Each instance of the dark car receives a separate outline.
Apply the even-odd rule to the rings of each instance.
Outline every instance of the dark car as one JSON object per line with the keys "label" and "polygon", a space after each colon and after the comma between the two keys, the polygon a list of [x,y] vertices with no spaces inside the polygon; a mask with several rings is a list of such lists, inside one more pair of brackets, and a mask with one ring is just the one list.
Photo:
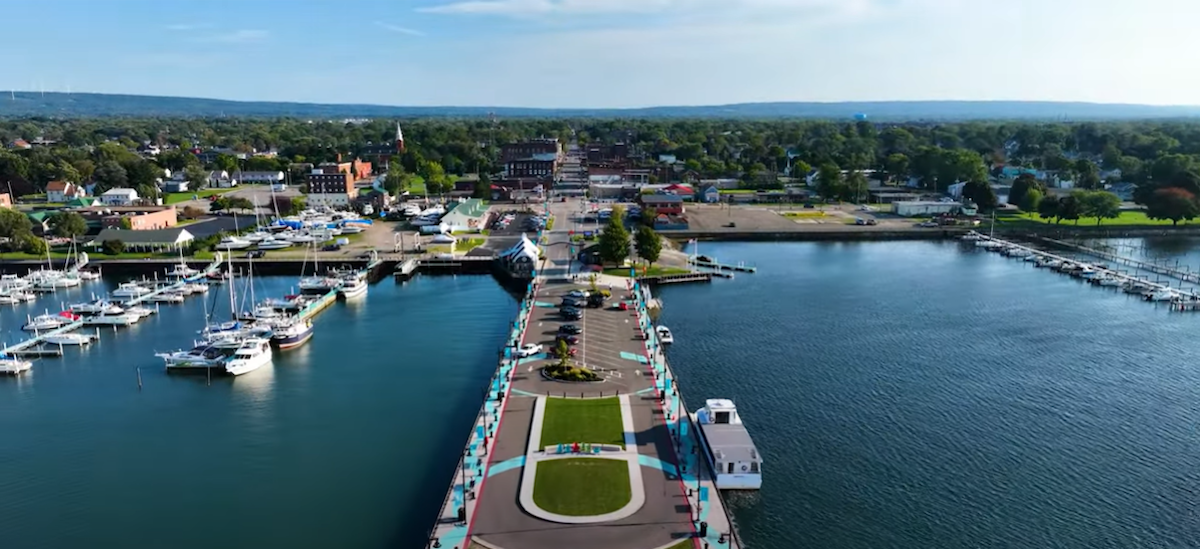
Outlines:
{"label": "dark car", "polygon": [[572,320],[578,320],[582,318],[583,314],[579,309],[571,308],[565,308],[560,311],[561,316],[567,319]]}
{"label": "dark car", "polygon": [[260,250],[247,251],[246,256],[248,258],[261,258],[265,257],[266,253],[267,252]]}
{"label": "dark car", "polygon": [[597,293],[589,296],[587,300],[587,306],[591,308],[598,308],[603,307],[606,300],[606,298],[603,294]]}
{"label": "dark car", "polygon": [[572,335],[561,334],[556,337],[556,341],[565,341],[569,345],[574,345],[579,342],[579,338]]}
{"label": "dark car", "polygon": [[341,246],[337,244],[330,244],[322,247],[322,251],[337,251],[341,249]]}
{"label": "dark car", "polygon": [[577,308],[585,305],[586,302],[582,299],[569,297],[563,299],[560,306],[564,307],[568,307]]}
{"label": "dark car", "polygon": [[578,325],[572,324],[564,324],[559,327],[558,332],[561,334],[569,334],[576,335],[581,333],[582,329]]}

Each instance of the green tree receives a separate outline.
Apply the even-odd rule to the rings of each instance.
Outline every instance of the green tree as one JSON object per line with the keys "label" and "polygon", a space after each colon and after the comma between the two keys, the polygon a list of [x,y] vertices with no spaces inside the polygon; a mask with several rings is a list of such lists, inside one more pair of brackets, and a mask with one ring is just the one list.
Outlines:
{"label": "green tree", "polygon": [[490,177],[485,173],[481,173],[478,175],[479,179],[474,183],[473,196],[478,199],[489,200],[492,198],[492,191]]}
{"label": "green tree", "polygon": [[88,228],[86,220],[78,213],[66,211],[59,211],[50,216],[48,220],[48,225],[56,236],[67,238],[73,238],[85,234]]}
{"label": "green tree", "polygon": [[902,153],[892,153],[885,159],[884,166],[887,173],[887,179],[892,182],[901,181],[908,175],[910,162],[908,156]]}
{"label": "green tree", "polygon": [[661,239],[657,232],[650,227],[643,225],[638,228],[635,237],[635,247],[639,258],[646,261],[652,266],[659,258],[661,253],[662,247]]}
{"label": "green tree", "polygon": [[995,209],[998,204],[998,199],[993,189],[986,182],[974,181],[969,181],[964,186],[962,192],[962,196],[972,201],[981,209],[987,211]]}
{"label": "green tree", "polygon": [[1081,205],[1082,217],[1097,217],[1097,227],[1106,219],[1114,219],[1120,216],[1120,198],[1114,194],[1106,191],[1076,191],[1072,194]]}
{"label": "green tree", "polygon": [[43,256],[47,254],[48,250],[48,245],[45,239],[33,235],[28,233],[24,233],[18,237],[22,251],[28,254]]}
{"label": "green tree", "polygon": [[409,176],[400,164],[394,164],[387,173],[384,179],[383,186],[386,191],[394,196],[398,196],[406,189]]}
{"label": "green tree", "polygon": [[132,228],[131,221],[129,217],[122,217],[119,222],[119,228],[123,230],[131,230]]}
{"label": "green tree", "polygon": [[1028,212],[1037,211],[1023,208],[1025,194],[1031,190],[1039,190],[1044,197],[1045,192],[1045,188],[1032,174],[1026,173],[1021,173],[1014,181],[1008,196],[1008,203],[1019,207]]}
{"label": "green tree", "polygon": [[846,177],[845,192],[845,199],[858,203],[864,201],[869,201],[869,183],[867,178],[861,170],[854,170]]}
{"label": "green tree", "polygon": [[106,240],[102,242],[102,250],[109,255],[118,255],[124,252],[125,248],[124,242],[120,240]]}
{"label": "green tree", "polygon": [[442,164],[436,161],[426,161],[421,164],[420,173],[425,180],[426,189],[428,194],[435,195],[443,194],[449,190],[449,184]]}
{"label": "green tree", "polygon": [[218,154],[214,163],[216,169],[226,171],[231,173],[237,171],[238,167],[238,163],[237,158],[231,155],[223,154]]}
{"label": "green tree", "polygon": [[[792,178],[805,178],[812,170],[811,165],[803,160],[796,159],[793,160],[790,173]],[[697,161],[697,167],[699,164]]]}
{"label": "green tree", "polygon": [[1057,225],[1059,218],[1059,200],[1052,197],[1042,199],[1038,206],[1038,215],[1043,219],[1053,219]]}
{"label": "green tree", "polygon": [[1073,196],[1067,196],[1059,199],[1058,210],[1057,215],[1059,219],[1073,220],[1077,226],[1079,218],[1083,215],[1083,206],[1077,197]]}
{"label": "green tree", "polygon": [[11,238],[18,235],[30,233],[32,229],[32,223],[28,217],[23,213],[17,210],[10,208],[0,208],[0,237],[7,237]]}
{"label": "green tree", "polygon": [[1197,203],[1196,196],[1188,190],[1172,187],[1168,187],[1155,190],[1146,206],[1146,215],[1152,219],[1172,219],[1173,225],[1177,225],[1180,220],[1190,221],[1200,215],[1200,207]]}
{"label": "green tree", "polygon": [[59,160],[56,166],[56,170],[55,177],[59,180],[75,183],[80,183],[82,180],[80,173],[73,165],[65,160]]}
{"label": "green tree", "polygon": [[1088,190],[1094,190],[1100,188],[1101,184],[1098,167],[1089,160],[1081,158],[1074,163],[1074,170],[1076,183],[1076,187]]}
{"label": "green tree", "polygon": [[834,200],[842,196],[844,187],[841,170],[836,164],[830,163],[825,163],[820,166],[817,176],[817,190],[819,195],[826,200]]}
{"label": "green tree", "polygon": [[206,188],[209,182],[208,172],[197,164],[193,164],[184,167],[184,175],[189,185],[189,190],[200,190]]}
{"label": "green tree", "polygon": [[608,223],[599,236],[598,251],[602,262],[608,264],[619,265],[627,259],[629,254],[629,244],[630,236],[624,225],[624,209],[619,207],[614,207]]}
{"label": "green tree", "polygon": [[1032,188],[1025,192],[1022,198],[1022,201],[1019,206],[1023,211],[1031,213],[1036,212],[1041,212],[1040,207],[1043,201],[1043,195],[1041,191],[1036,188]]}
{"label": "green tree", "polygon": [[113,188],[121,188],[126,186],[128,182],[126,170],[119,164],[114,161],[105,161],[98,166],[94,175],[96,185],[93,191],[97,196]]}

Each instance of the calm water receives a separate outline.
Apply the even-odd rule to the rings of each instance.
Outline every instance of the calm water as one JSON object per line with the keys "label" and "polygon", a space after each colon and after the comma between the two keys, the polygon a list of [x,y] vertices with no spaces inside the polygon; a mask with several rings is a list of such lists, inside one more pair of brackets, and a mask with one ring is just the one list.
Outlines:
{"label": "calm water", "polygon": [[[1200,314],[1178,314],[1012,261],[939,243],[773,244],[703,245],[702,253],[759,264],[761,272],[707,285],[666,287],[664,321],[678,339],[670,353],[692,407],[709,397],[735,398],[767,460],[765,490],[733,501],[744,539],[755,549],[1030,547],[1200,547],[1200,372]],[[404,286],[376,283],[364,303],[335,305],[318,318],[318,335],[306,346],[278,357],[272,366],[233,380],[167,376],[151,352],[185,346],[201,323],[203,303],[198,297],[105,338],[94,348],[42,361],[23,379],[0,379],[0,547],[175,547],[420,548],[495,362],[495,353],[518,306],[490,277],[420,277]],[[0,337],[10,336],[41,305],[0,311]],[[259,296],[285,294],[292,279],[262,279]],[[142,366],[144,390],[137,391],[135,368]],[[93,289],[51,300],[74,301]]]}
{"label": "calm water", "polygon": [[705,285],[666,287],[663,322],[672,328],[677,341],[669,353],[691,407],[710,397],[730,397],[738,404],[766,460],[764,489],[758,495],[733,498],[743,539],[755,549],[794,548],[1060,547],[1065,548],[1200,547],[1200,367],[1200,314],[1178,314],[992,254],[964,252],[954,243],[895,243],[706,244],[702,253],[758,264],[760,273]]}
{"label": "calm water", "polygon": [[[203,548],[222,547],[355,548],[420,547],[450,478],[454,464],[517,305],[490,277],[421,277],[401,287],[387,280],[373,286],[361,303],[336,304],[317,318],[317,333],[308,345],[276,356],[274,365],[237,378],[217,378],[207,387],[204,378],[167,376],[152,352],[187,346],[202,323],[203,299],[191,297],[184,305],[162,306],[161,313],[131,328],[105,334],[99,345],[81,352],[68,348],[68,358],[42,360],[22,379],[0,378],[0,547],[148,547]],[[40,312],[48,304],[0,311],[0,333],[10,340],[28,311]],[[258,286],[259,296],[284,294],[295,278],[265,279]],[[76,301],[102,284],[48,300]],[[135,369],[141,366],[144,388],[138,392]]]}

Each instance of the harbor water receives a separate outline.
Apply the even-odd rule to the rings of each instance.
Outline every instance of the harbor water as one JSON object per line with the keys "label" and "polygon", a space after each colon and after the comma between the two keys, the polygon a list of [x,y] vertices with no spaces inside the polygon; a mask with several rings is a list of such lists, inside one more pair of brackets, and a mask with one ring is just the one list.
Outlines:
{"label": "harbor water", "polygon": [[758,273],[705,285],[664,287],[662,323],[672,328],[676,342],[668,352],[689,405],[698,408],[706,397],[733,398],[765,458],[763,491],[730,497],[745,545],[757,549],[812,548],[1051,547],[1067,548],[1196,547],[1200,545],[1200,436],[1199,314],[1177,312],[1021,262],[947,242],[706,244],[701,252],[727,262],[744,261],[759,266]]}
{"label": "harbor water", "polygon": [[[948,242],[702,244],[701,252],[725,262],[755,264],[759,272],[704,284],[663,287],[663,321],[677,341],[668,352],[691,408],[714,396],[734,399],[765,458],[763,491],[729,497],[745,545],[754,549],[826,548],[1046,547],[1067,548],[1196,547],[1200,536],[1200,439],[1196,427],[1200,419],[1200,314],[1178,313],[1024,263]],[[518,303],[490,277],[419,277],[403,285],[383,280],[360,303],[337,303],[316,318],[317,333],[306,346],[277,354],[273,365],[237,378],[167,375],[153,353],[187,346],[201,325],[205,303],[228,303],[223,294],[191,298],[129,328],[103,330],[101,341],[90,349],[66,349],[65,359],[42,359],[22,378],[0,378],[0,548],[167,547],[411,548],[423,546]],[[79,301],[108,282],[46,297],[36,304],[0,309],[0,337],[12,342],[24,318],[60,302]],[[255,279],[258,298],[287,294],[295,277]]]}
{"label": "harbor water", "polygon": [[[63,359],[42,359],[22,378],[0,378],[0,548],[122,547],[210,548],[215,547],[419,547],[443,496],[458,453],[518,304],[491,277],[420,277],[402,286],[385,279],[358,302],[337,303],[315,318],[316,332],[309,344],[276,354],[272,365],[236,378],[169,375],[152,352],[188,348],[203,322],[204,302],[223,304],[217,314],[228,320],[228,297],[215,285],[207,298],[191,297],[182,305],[162,305],[159,313],[127,328],[102,330],[101,341],[86,349],[67,348]],[[81,301],[105,284],[95,283],[42,298],[38,304],[0,310],[0,331],[13,342],[27,312],[38,314],[51,303]],[[296,281],[295,277],[255,278],[257,297],[282,297]],[[144,388],[136,386],[139,366]]]}

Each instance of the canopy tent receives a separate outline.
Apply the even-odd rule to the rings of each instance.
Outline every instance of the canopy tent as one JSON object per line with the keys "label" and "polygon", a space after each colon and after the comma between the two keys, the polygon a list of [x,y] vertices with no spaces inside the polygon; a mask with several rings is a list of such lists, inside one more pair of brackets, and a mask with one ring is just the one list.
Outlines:
{"label": "canopy tent", "polygon": [[528,239],[526,235],[522,234],[521,239],[516,245],[500,254],[500,257],[511,262],[517,261],[521,259],[526,259],[532,262],[536,262],[540,255],[540,251],[537,245]]}

